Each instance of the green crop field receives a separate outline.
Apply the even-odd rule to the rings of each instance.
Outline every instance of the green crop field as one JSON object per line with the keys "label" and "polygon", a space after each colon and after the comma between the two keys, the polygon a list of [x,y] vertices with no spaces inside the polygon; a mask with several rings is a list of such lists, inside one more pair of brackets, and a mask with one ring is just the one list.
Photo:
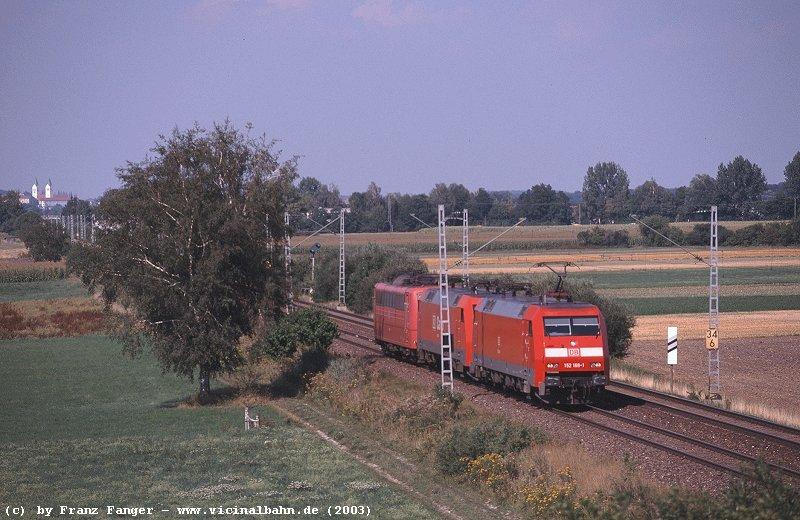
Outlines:
{"label": "green crop field", "polygon": [[87,295],[87,290],[80,282],[74,279],[65,279],[61,280],[57,280],[26,282],[0,283],[0,302],[22,301],[29,300],[42,300],[60,298],[67,298]]}
{"label": "green crop field", "polygon": [[[678,297],[672,298],[656,297],[654,298],[621,298],[617,300],[624,305],[635,315],[648,315],[698,313],[708,312],[708,297]],[[752,296],[728,296],[720,300],[720,312],[729,312],[770,311],[779,310],[800,310],[800,296],[790,295],[754,295]]]}
{"label": "green crop field", "polygon": [[0,385],[2,397],[0,416],[0,504],[23,505],[28,513],[38,505],[104,507],[108,505],[153,507],[172,510],[161,517],[175,516],[176,507],[282,506],[300,508],[307,506],[368,505],[377,518],[437,517],[434,513],[382,482],[362,466],[306,430],[293,426],[264,407],[258,410],[268,427],[244,432],[241,408],[229,406],[190,408],[177,405],[195,389],[190,382],[162,373],[151,357],[131,360],[120,355],[119,346],[104,336],[85,336],[67,339],[0,341]]}
{"label": "green crop field", "polygon": [[[570,279],[590,281],[597,288],[673,287],[708,285],[708,269],[672,269],[664,270],[598,271],[582,273],[577,269],[570,274]],[[800,271],[795,267],[758,267],[754,268],[729,268],[720,270],[720,285],[800,283]]]}

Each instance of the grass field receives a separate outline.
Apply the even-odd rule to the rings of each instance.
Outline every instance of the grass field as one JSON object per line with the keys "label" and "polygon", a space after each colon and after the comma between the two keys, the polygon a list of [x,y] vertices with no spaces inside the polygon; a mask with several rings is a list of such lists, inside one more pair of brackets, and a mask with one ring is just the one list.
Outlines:
{"label": "grass field", "polygon": [[[647,298],[620,298],[619,301],[627,307],[634,315],[653,315],[687,313],[701,313],[708,312],[708,296],[704,297],[681,297],[667,298],[663,297]],[[753,295],[751,296],[728,296],[720,300],[720,312],[740,312],[786,310],[800,310],[800,295]]]}
{"label": "grass field", "polygon": [[0,283],[0,302],[7,302],[31,300],[44,300],[56,298],[66,298],[83,296],[87,296],[87,290],[77,279],[64,279],[62,280],[39,281],[33,282],[5,283]]}
{"label": "grass field", "polygon": [[64,339],[0,341],[0,386],[3,398],[0,415],[0,504],[25,505],[27,512],[36,506],[139,506],[171,509],[174,517],[176,507],[270,505],[325,507],[338,504],[369,505],[378,518],[437,517],[434,513],[380,481],[362,466],[305,430],[288,424],[268,409],[258,410],[268,427],[246,433],[242,426],[242,409],[235,407],[188,408],[177,405],[195,389],[188,381],[162,374],[151,357],[132,360],[121,357],[118,346],[102,335]]}
{"label": "grass field", "polygon": [[[703,269],[645,270],[613,271],[600,271],[584,272],[577,269],[570,272],[569,276],[570,280],[585,280],[591,282],[597,289],[614,289],[648,287],[676,287],[708,285],[708,271]],[[800,270],[793,267],[759,267],[757,268],[733,268],[720,270],[720,285],[760,285],[800,283]],[[512,275],[515,280],[522,281],[529,280],[531,275]],[[538,269],[536,273],[543,273],[543,269]]]}

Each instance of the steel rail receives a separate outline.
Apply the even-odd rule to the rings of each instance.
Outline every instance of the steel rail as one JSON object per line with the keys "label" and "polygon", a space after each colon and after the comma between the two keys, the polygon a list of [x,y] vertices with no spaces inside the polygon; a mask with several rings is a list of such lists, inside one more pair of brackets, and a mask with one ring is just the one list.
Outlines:
{"label": "steel rail", "polygon": [[[732,466],[708,460],[702,457],[668,445],[608,425],[577,414],[568,412],[547,406],[545,410],[583,423],[642,444],[679,456],[713,469],[739,476],[745,476],[744,472]],[[695,446],[748,462],[754,462],[760,460],[755,457],[710,444],[704,441],[604,410],[589,406],[592,410],[629,424],[660,434],[681,440]],[[381,349],[373,344],[366,344],[348,339],[341,335],[348,336],[363,340],[374,341],[374,339],[341,329],[339,340],[347,344],[369,351],[382,353]],[[359,317],[353,314],[320,307],[335,319],[366,326],[372,323],[352,318],[349,316]],[[764,432],[750,429],[723,421],[718,421],[721,425],[735,429],[741,429],[749,434],[762,437],[770,437]],[[766,465],[793,477],[800,478],[800,472],[777,464],[765,462]],[[659,406],[667,406],[645,400],[645,402]],[[714,419],[699,415],[700,418],[715,421]],[[685,411],[688,415],[693,413]]]}
{"label": "steel rail", "polygon": [[795,470],[779,464],[771,463],[753,456],[741,453],[683,434],[679,433],[648,423],[590,405],[584,405],[588,408],[601,414],[626,423],[686,442],[742,461],[754,463],[761,460],[768,466],[773,469],[781,471],[796,478],[800,478],[800,471]]}
{"label": "steel rail", "polygon": [[[637,435],[632,433],[617,429],[597,421],[575,414],[552,408],[544,408],[545,410],[592,426],[639,443],[686,458],[711,468],[739,476],[745,475],[741,470],[724,464],[717,463],[664,444]],[[348,344],[370,351],[380,351],[380,349],[344,338],[340,336],[338,339]],[[356,334],[345,331],[339,331],[346,335],[350,335],[362,339],[367,339]]]}
{"label": "steel rail", "polygon": [[[683,404],[689,407],[700,409],[719,415],[737,419],[757,425],[775,429],[787,433],[800,436],[800,430],[792,427],[776,423],[775,422],[728,410],[711,406],[682,397],[669,394],[650,389],[644,388],[618,381],[612,381],[608,386],[614,387],[615,386],[632,392],[636,392]],[[800,443],[787,439],[784,440],[794,443],[795,447],[800,447]],[[784,439],[778,436],[777,439]],[[623,395],[629,395],[620,392]],[[722,421],[725,424],[731,424]],[[647,402],[653,402],[645,400]]]}

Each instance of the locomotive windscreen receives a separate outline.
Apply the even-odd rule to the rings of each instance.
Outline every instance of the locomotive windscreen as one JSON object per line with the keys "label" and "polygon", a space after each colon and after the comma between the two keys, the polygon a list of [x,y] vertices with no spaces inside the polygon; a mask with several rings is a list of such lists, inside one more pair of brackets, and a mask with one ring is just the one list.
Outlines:
{"label": "locomotive windscreen", "polygon": [[597,317],[545,317],[544,322],[545,336],[597,336],[600,332],[599,321]]}

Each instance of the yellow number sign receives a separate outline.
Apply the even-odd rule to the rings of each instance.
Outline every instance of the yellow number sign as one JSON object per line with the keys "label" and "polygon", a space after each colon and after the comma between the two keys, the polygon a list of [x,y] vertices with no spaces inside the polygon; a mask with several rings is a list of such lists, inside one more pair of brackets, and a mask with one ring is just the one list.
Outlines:
{"label": "yellow number sign", "polygon": [[706,335],[706,346],[708,350],[718,349],[718,333],[716,328],[708,328]]}

